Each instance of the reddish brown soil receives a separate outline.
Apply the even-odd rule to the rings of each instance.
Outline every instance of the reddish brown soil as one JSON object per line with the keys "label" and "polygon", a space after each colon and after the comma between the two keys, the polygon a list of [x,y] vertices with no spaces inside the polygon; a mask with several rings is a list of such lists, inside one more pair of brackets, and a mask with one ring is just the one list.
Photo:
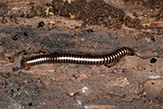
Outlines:
{"label": "reddish brown soil", "polygon": [[[80,109],[145,109],[150,108],[163,109],[163,38],[163,4],[162,0],[118,0],[114,1],[110,0],[69,0],[64,2],[61,0],[37,0],[5,0],[0,3],[0,108],[17,109],[25,108],[44,109],[46,108],[51,109],[55,108]],[[53,64],[45,64],[33,66],[28,70],[21,68],[20,63],[23,57],[49,53],[60,53],[95,54],[107,54],[124,46],[129,47],[133,49],[137,55],[127,56],[123,58],[110,68],[103,65],[82,65],[65,63]]]}

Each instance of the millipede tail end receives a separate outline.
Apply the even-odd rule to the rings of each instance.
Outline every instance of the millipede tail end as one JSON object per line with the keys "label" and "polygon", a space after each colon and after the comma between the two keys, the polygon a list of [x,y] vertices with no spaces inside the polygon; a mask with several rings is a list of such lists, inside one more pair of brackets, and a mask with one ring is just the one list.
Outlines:
{"label": "millipede tail end", "polygon": [[20,63],[20,64],[22,68],[29,68],[30,67],[28,63],[27,65],[27,60],[30,58],[23,58]]}

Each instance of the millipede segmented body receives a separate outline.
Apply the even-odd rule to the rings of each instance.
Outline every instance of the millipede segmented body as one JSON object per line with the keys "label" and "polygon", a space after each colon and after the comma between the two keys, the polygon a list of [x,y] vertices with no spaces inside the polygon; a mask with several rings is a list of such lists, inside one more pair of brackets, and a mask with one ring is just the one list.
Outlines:
{"label": "millipede segmented body", "polygon": [[118,60],[126,55],[129,55],[133,53],[133,50],[132,49],[127,47],[122,47],[124,48],[121,48],[112,53],[105,55],[84,55],[68,54],[53,54],[41,55],[29,57],[24,58],[21,62],[21,66],[23,67],[27,67],[29,68],[31,66],[40,64],[49,63],[70,63],[81,64],[96,65],[109,64]]}

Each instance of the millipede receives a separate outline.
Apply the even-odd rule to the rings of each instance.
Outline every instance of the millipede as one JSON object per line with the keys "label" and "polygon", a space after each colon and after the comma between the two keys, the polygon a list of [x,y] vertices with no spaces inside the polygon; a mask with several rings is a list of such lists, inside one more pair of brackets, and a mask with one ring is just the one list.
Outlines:
{"label": "millipede", "polygon": [[20,63],[22,67],[26,67],[29,68],[31,66],[47,63],[72,63],[79,64],[96,65],[106,65],[111,63],[114,62],[118,61],[119,59],[127,55],[129,55],[133,54],[133,50],[131,48],[127,47],[123,47],[109,54],[103,55],[88,55],[66,54],[49,54],[34,56],[30,57],[26,57],[22,59],[21,63]]}

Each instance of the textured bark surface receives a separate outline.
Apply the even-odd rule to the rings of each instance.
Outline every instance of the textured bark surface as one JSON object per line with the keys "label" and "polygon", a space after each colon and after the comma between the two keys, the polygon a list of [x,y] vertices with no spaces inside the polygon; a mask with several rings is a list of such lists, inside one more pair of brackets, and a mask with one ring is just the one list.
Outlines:
{"label": "textured bark surface", "polygon": [[[43,109],[48,108],[93,109],[98,108],[102,109],[143,108],[162,108],[163,98],[163,38],[163,4],[162,0],[152,1],[154,0],[118,0],[114,1],[110,0],[86,0],[70,0],[64,2],[60,0],[5,0],[0,3],[0,104],[0,108],[18,109],[39,108]],[[108,54],[115,50],[124,46],[129,47],[135,50],[136,55],[132,56],[127,56],[121,59],[114,65],[110,68],[102,65],[84,65],[64,63],[52,64],[45,64],[34,66],[27,70],[21,68],[20,63],[23,57],[28,57],[41,54],[56,53],[92,54]]]}

